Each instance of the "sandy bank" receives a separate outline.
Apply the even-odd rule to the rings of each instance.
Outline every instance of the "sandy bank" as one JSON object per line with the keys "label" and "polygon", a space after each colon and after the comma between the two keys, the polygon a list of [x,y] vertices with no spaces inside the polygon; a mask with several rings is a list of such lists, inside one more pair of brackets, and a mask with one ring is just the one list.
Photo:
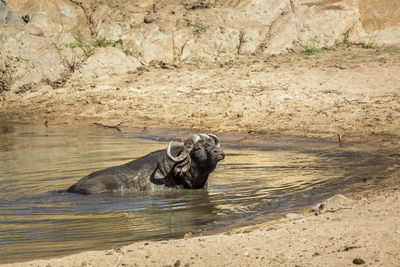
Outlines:
{"label": "sandy bank", "polygon": [[371,266],[398,266],[400,262],[400,189],[398,185],[399,171],[382,189],[351,196],[343,202],[333,202],[333,207],[320,214],[306,211],[299,214],[290,214],[285,218],[275,221],[211,236],[186,237],[182,239],[151,242],[140,242],[124,247],[111,250],[86,252],[66,257],[47,260],[38,260],[25,263],[10,264],[10,266],[349,266],[356,262]]}
{"label": "sandy bank", "polygon": [[220,132],[230,131],[261,134],[267,136],[286,136],[319,137],[336,139],[338,133],[345,139],[372,139],[398,145],[400,128],[400,99],[399,93],[400,75],[400,55],[398,47],[367,49],[355,46],[340,46],[334,49],[322,51],[313,55],[295,54],[269,58],[249,57],[238,58],[229,65],[174,65],[146,67],[125,75],[110,76],[106,75],[92,79],[69,79],[64,86],[54,89],[43,83],[18,94],[7,94],[4,101],[0,101],[0,119],[7,120],[47,122],[50,124],[99,122],[108,125],[163,128],[181,128]]}

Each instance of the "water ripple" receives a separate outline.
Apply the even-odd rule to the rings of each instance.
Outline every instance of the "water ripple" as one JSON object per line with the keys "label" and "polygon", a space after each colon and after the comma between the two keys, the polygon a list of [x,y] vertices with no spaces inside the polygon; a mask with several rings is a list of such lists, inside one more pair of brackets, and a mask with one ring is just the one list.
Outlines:
{"label": "water ripple", "polygon": [[220,163],[210,177],[208,190],[168,190],[164,192],[147,192],[116,194],[82,195],[66,193],[65,189],[82,177],[96,170],[126,162],[156,150],[165,148],[169,139],[157,134],[137,133],[132,135],[88,127],[55,127],[50,129],[42,126],[0,123],[1,134],[0,147],[0,185],[0,263],[66,254],[89,249],[102,249],[125,244],[137,240],[181,236],[188,232],[214,231],[233,224],[247,223],[262,218],[266,220],[314,203],[336,192],[341,192],[360,177],[372,177],[384,169],[387,159],[362,152],[340,151],[321,151],[318,147],[307,153],[286,149],[242,149],[239,144],[231,144],[226,151],[226,159]]}

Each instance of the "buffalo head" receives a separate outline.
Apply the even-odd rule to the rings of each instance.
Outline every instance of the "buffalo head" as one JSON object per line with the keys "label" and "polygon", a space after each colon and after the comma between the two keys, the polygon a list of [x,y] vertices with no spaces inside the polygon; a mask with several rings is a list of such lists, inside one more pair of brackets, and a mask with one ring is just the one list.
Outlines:
{"label": "buffalo head", "polygon": [[175,163],[172,172],[173,172],[173,176],[177,183],[181,185],[185,188],[201,188],[207,185],[208,176],[215,168],[218,162],[224,159],[225,155],[220,145],[220,140],[216,135],[210,134],[194,134],[184,141],[184,145],[182,150],[178,156],[173,156],[171,150],[173,141],[170,142],[166,151],[167,157],[169,159]]}

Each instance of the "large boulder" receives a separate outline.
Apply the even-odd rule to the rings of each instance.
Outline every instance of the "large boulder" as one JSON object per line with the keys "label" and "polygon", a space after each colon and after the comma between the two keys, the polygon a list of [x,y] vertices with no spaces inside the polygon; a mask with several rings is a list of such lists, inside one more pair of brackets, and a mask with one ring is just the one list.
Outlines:
{"label": "large boulder", "polygon": [[11,26],[23,26],[24,24],[23,20],[14,12],[7,6],[5,1],[1,0],[0,1],[0,27]]}
{"label": "large boulder", "polygon": [[201,34],[195,37],[191,50],[192,50],[191,57],[198,58],[202,57],[211,59],[217,56],[226,55],[234,55],[238,53],[240,42],[240,30],[231,28],[221,27],[209,27]]}
{"label": "large boulder", "polygon": [[218,7],[214,9],[215,16],[210,13],[214,11],[207,11],[211,14],[207,14],[206,20],[215,25],[239,29],[253,28],[258,27],[268,27],[285,11],[290,10],[290,0],[278,0],[258,1],[240,0],[236,1],[228,0],[220,0]]}
{"label": "large boulder", "polygon": [[252,1],[242,0],[236,1],[222,0],[212,4],[202,1],[189,1],[184,2],[185,7],[189,7],[187,2],[192,6],[185,15],[184,19],[187,23],[187,28],[191,30],[190,38],[186,42],[181,51],[181,59],[188,58],[214,58],[218,55],[225,54],[251,54],[261,51],[267,55],[281,54],[293,50],[302,50],[309,46],[330,47],[348,35],[353,42],[373,42],[379,44],[400,44],[400,8],[395,1],[360,0],[356,1],[350,0],[324,1],[316,0]]}
{"label": "large boulder", "polygon": [[297,18],[298,36],[300,46],[306,46],[315,44],[321,47],[330,47],[334,45],[337,40],[342,39],[345,34],[351,29],[359,17],[358,9],[356,3],[351,0],[344,0],[340,1],[313,1],[316,3],[311,3],[309,2],[298,5],[294,7],[294,13]]}
{"label": "large boulder", "polygon": [[0,30],[0,37],[3,41],[0,45],[0,68],[7,71],[9,80],[8,84],[7,91],[18,92],[28,89],[33,84],[42,81],[54,82],[60,79],[65,69],[63,62],[60,57],[58,50],[52,41],[46,37],[32,35],[23,31],[12,30],[4,28]]}
{"label": "large boulder", "polygon": [[351,40],[357,42],[369,42],[384,45],[400,44],[400,5],[398,1],[388,0],[358,0],[358,4],[360,12],[360,16],[359,21],[354,29],[351,33]]}
{"label": "large boulder", "polygon": [[173,41],[173,37],[171,33],[162,32],[159,27],[155,24],[145,24],[139,28],[132,29],[123,35],[122,38],[123,46],[127,49],[133,54],[142,59],[145,63],[149,63],[154,60],[161,60],[172,61],[174,57],[173,51],[174,51]]}
{"label": "large boulder", "polygon": [[123,74],[132,71],[136,70],[137,67],[141,66],[141,63],[135,58],[131,56],[127,56],[122,50],[114,47],[106,47],[97,49],[93,55],[88,58],[79,70],[77,74],[81,77],[95,77],[106,78],[113,75]]}
{"label": "large boulder", "polygon": [[[191,37],[183,47],[182,52],[181,59],[187,58],[196,60],[200,58],[208,60],[219,59],[225,56],[231,57],[238,54],[253,54],[259,49],[260,45],[265,39],[271,24],[286,10],[290,9],[290,1],[273,0],[267,1],[247,1],[241,0],[237,1],[225,0],[221,0],[214,4],[204,4],[203,1],[199,1],[198,5],[203,6],[202,10],[198,8],[185,14],[184,19],[187,23],[187,27],[191,32]],[[196,0],[189,3],[196,6]]]}
{"label": "large boulder", "polygon": [[88,36],[90,33],[87,20],[83,9],[80,7],[67,0],[49,0],[45,1],[27,0],[13,0],[8,3],[10,8],[21,17],[24,17],[27,23],[26,27],[26,31],[33,35],[40,36],[45,36],[54,41],[63,42],[67,42],[73,40],[73,37],[78,31]]}
{"label": "large boulder", "polygon": [[359,16],[358,7],[354,1],[344,0],[340,1],[292,1],[291,9],[285,12],[276,20],[271,24],[271,29],[265,42],[263,52],[268,55],[279,54],[298,47],[316,46],[323,47],[330,47],[334,45],[336,41],[341,40],[345,34],[349,32],[358,20]]}
{"label": "large boulder", "polygon": [[4,34],[4,32],[8,32],[10,34],[14,34],[18,32],[24,25],[23,21],[17,14],[10,10],[4,1],[0,0],[0,93],[2,96],[5,92],[10,90],[14,79],[15,74],[17,71],[16,64],[15,64],[17,60],[13,57],[13,52],[7,49],[6,44],[8,40],[8,35]]}
{"label": "large boulder", "polygon": [[245,28],[241,33],[241,37],[239,46],[238,53],[242,55],[251,54],[255,53],[258,48],[260,44],[261,39],[263,30],[259,28]]}
{"label": "large boulder", "polygon": [[121,1],[106,1],[102,4],[93,6],[93,12],[90,16],[90,19],[93,25],[93,31],[97,36],[102,37],[116,41],[120,41],[123,34],[138,25],[143,24],[145,17],[149,11],[153,9],[154,4],[154,0],[145,0],[133,1],[123,0]]}
{"label": "large boulder", "polygon": [[265,40],[263,45],[261,46],[265,54],[272,55],[280,54],[286,52],[291,49],[298,46],[299,40],[297,26],[297,21],[296,17],[293,12],[286,12],[277,20],[272,24],[269,33],[269,37]]}
{"label": "large boulder", "polygon": [[[0,36],[4,41],[0,44],[0,66],[7,74],[7,83],[3,83],[3,89],[15,93],[23,92],[30,89],[33,84],[43,82],[54,84],[60,80],[68,69],[68,63],[62,56],[62,44],[74,41],[76,32],[89,34],[89,29],[83,9],[67,0],[52,0],[46,1],[24,0],[15,0],[11,1],[7,1],[9,9],[4,8],[4,1],[0,2],[1,7],[2,21],[6,23],[1,23]],[[11,27],[16,25],[19,27]]]}

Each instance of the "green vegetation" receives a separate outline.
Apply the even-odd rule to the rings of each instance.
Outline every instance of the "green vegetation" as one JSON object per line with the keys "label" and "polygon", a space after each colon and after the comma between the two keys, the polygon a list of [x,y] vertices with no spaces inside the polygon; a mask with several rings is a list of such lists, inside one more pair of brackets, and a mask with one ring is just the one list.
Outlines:
{"label": "green vegetation", "polygon": [[347,35],[345,35],[343,39],[343,42],[342,43],[347,45],[351,45],[352,43],[350,40],[349,36]]}
{"label": "green vegetation", "polygon": [[77,31],[74,42],[72,42],[66,45],[67,47],[72,48],[77,48],[77,47],[81,48],[84,52],[86,57],[92,56],[91,55],[94,53],[93,48],[89,45],[87,43],[84,37],[80,31]]}
{"label": "green vegetation", "polygon": [[114,46],[115,42],[112,40],[108,39],[104,37],[100,37],[98,38],[92,42],[92,45],[95,47],[101,47]]}
{"label": "green vegetation", "polygon": [[[64,63],[64,65],[68,67],[71,72],[78,68],[81,63],[89,57],[94,54],[95,48],[108,47],[112,46],[120,49],[127,55],[132,56],[136,56],[140,55],[132,48],[126,48],[120,43],[114,41],[105,37],[100,37],[94,38],[91,36],[85,36],[79,31],[77,31],[72,42],[68,43],[60,43],[59,39],[53,44],[57,47],[58,52]],[[67,48],[73,49],[75,48],[79,48],[83,51],[84,59],[78,59],[75,57],[67,59],[66,54],[64,51]],[[79,55],[80,58],[83,52],[77,51],[66,52],[68,53],[72,53],[72,55]]]}
{"label": "green vegetation", "polygon": [[140,56],[141,54],[136,52],[134,48],[128,49],[130,48],[127,48],[122,45],[118,45],[117,48],[121,49],[126,55],[131,56],[138,56],[138,55]]}
{"label": "green vegetation", "polygon": [[367,49],[371,49],[376,48],[377,45],[376,44],[372,38],[370,41],[366,42],[356,43],[351,41],[348,35],[345,35],[341,43],[340,42],[336,44],[343,44],[348,46],[353,45],[361,45],[361,47]]}
{"label": "green vegetation", "polygon": [[312,45],[310,46],[309,46],[305,49],[303,53],[309,56],[314,55],[320,54],[323,50],[323,48],[321,48],[316,45]]}
{"label": "green vegetation", "polygon": [[115,46],[115,43],[113,40],[108,39],[104,37],[99,37],[91,42],[85,39],[85,38],[81,32],[77,31],[73,42],[66,44],[66,47],[71,48],[81,48],[84,52],[86,57],[87,57],[91,56],[94,52],[94,48],[101,47]]}
{"label": "green vegetation", "polygon": [[392,46],[387,46],[385,47],[377,47],[377,52],[382,53],[380,54],[385,53],[390,53],[399,52],[400,50],[398,47]]}
{"label": "green vegetation", "polygon": [[368,49],[372,49],[376,47],[376,44],[372,41],[368,42],[365,42],[361,43],[362,48]]}
{"label": "green vegetation", "polygon": [[[103,47],[116,46],[116,42],[112,40],[105,37],[98,37],[98,38],[91,41],[90,40],[86,40],[82,33],[78,30],[74,38],[74,41],[65,45],[65,47],[72,48],[81,48],[84,52],[86,57],[87,57],[91,56],[94,52],[95,47],[96,48]],[[119,47],[127,54],[133,55],[134,50],[130,51],[121,46]],[[60,50],[61,49],[59,45],[57,46]]]}
{"label": "green vegetation", "polygon": [[72,42],[68,44],[67,43],[67,47],[72,48],[81,47],[81,49],[84,45],[85,47],[85,41],[83,36],[81,32],[79,31],[78,30],[74,38],[75,39],[74,42]]}
{"label": "green vegetation", "polygon": [[373,49],[377,47],[377,45],[374,40],[376,39],[373,37],[371,37],[368,42],[362,42],[360,43],[362,48],[369,49]]}

